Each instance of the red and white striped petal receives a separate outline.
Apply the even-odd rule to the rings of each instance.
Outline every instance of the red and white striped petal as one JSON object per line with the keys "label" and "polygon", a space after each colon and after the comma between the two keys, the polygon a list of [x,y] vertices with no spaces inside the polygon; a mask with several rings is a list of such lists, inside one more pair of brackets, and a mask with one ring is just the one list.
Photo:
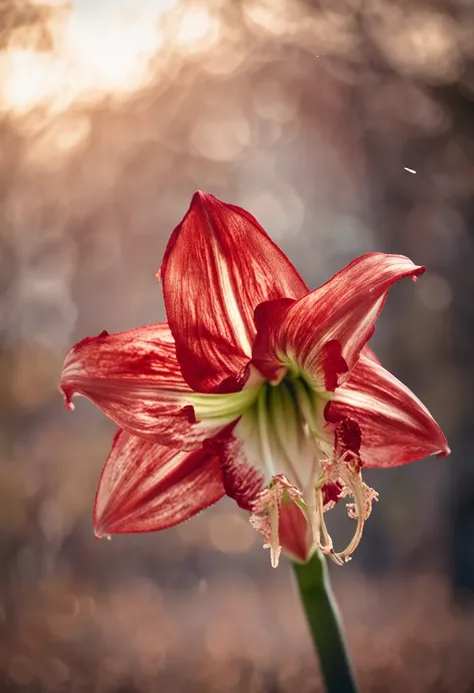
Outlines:
{"label": "red and white striped petal", "polygon": [[226,494],[235,501],[242,508],[248,511],[252,511],[253,504],[258,495],[265,486],[265,478],[264,473],[250,464],[245,453],[245,448],[242,442],[234,437],[233,433],[229,433],[229,435],[219,442],[219,452]]}
{"label": "red and white striped petal", "polygon": [[361,354],[347,382],[335,390],[334,397],[326,406],[325,415],[328,422],[335,423],[348,418],[357,422],[361,430],[362,438],[360,453],[364,465],[368,467],[391,467],[405,464],[434,454],[445,455],[449,454],[449,448],[445,437],[438,425],[426,408],[410,390],[379,364]]}
{"label": "red and white striped petal", "polygon": [[176,356],[174,341],[167,324],[163,323],[114,334],[102,333],[96,337],[86,338],[71,348],[66,357],[60,384],[67,406],[72,409],[72,396],[85,395],[122,428],[132,433],[160,443],[187,449],[199,448],[201,442],[216,431],[216,426],[195,422],[193,411],[189,397],[192,392],[183,378]]}
{"label": "red and white striped petal", "polygon": [[277,368],[289,363],[306,371],[316,384],[330,392],[347,379],[363,347],[374,331],[376,319],[382,309],[388,290],[396,281],[409,276],[415,278],[424,272],[424,267],[417,266],[404,256],[370,253],[356,259],[319,288],[287,306],[282,315],[281,301],[267,307],[259,307],[256,316],[259,328],[254,349],[254,363],[266,377],[274,377]]}
{"label": "red and white striped petal", "polygon": [[189,452],[163,446],[133,435],[120,429],[115,436],[110,454],[102,472],[94,508],[94,526],[97,536],[125,533],[148,532],[164,529],[183,522],[221,499],[225,494],[219,457],[205,448]]}
{"label": "red and white striped petal", "polygon": [[381,362],[377,356],[373,351],[368,345],[365,345],[362,350],[361,353],[362,354],[367,358],[380,365],[382,363]]}
{"label": "red and white striped petal", "polygon": [[185,379],[194,390],[202,392],[228,392],[240,389],[247,378],[247,366],[251,358],[251,347],[255,335],[254,310],[261,302],[282,297],[299,298],[309,291],[294,267],[254,218],[243,209],[220,201],[211,195],[198,192],[193,197],[189,211],[171,236],[162,264],[161,273],[167,317],[176,343],[177,355]]}

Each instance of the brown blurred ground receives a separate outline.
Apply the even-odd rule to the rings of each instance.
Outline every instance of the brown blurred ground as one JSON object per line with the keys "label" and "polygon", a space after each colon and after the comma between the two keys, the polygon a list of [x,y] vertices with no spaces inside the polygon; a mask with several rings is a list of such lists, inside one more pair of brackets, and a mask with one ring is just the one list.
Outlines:
{"label": "brown blurred ground", "polygon": [[[87,334],[131,328],[165,318],[160,290],[154,279],[168,237],[198,187],[249,209],[289,255],[311,287],[318,285],[357,254],[373,250],[403,253],[429,268],[422,280],[394,288],[373,341],[381,360],[419,395],[443,426],[453,450],[453,456],[368,475],[381,496],[354,561],[333,574],[363,691],[463,692],[474,691],[474,469],[472,458],[474,143],[474,9],[469,1],[407,2],[299,2],[295,0],[194,3],[78,1],[71,6],[5,1],[0,8],[0,412],[1,665],[4,691],[163,691],[321,691],[318,672],[286,564],[275,573],[243,514],[227,501],[176,529],[160,534],[98,542],[92,537],[91,514],[96,484],[114,429],[87,401],[78,402],[74,416],[65,411],[56,388],[65,349]],[[338,512],[329,519],[341,544],[349,528]]]}

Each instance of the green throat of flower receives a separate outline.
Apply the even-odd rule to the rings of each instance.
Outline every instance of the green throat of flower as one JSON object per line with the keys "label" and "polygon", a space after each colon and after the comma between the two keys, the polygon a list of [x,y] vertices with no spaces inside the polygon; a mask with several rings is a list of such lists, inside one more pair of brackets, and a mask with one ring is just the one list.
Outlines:
{"label": "green throat of flower", "polygon": [[[334,431],[328,429],[324,417],[324,409],[333,394],[320,389],[316,389],[307,381],[302,373],[289,371],[277,385],[266,381],[231,394],[192,394],[191,399],[197,421],[226,425],[237,420],[233,434],[243,452],[245,462],[259,471],[268,485],[254,502],[254,513],[251,520],[253,526],[264,535],[265,545],[271,549],[272,565],[277,565],[280,552],[279,527],[285,504],[295,503],[307,520],[307,543],[312,548],[317,547],[338,563],[346,561],[360,541],[363,525],[376,494],[363,483],[360,471],[361,466],[359,457],[347,451],[338,459],[334,451]],[[325,492],[329,487],[337,499],[351,495],[355,502],[348,505],[349,515],[357,520],[357,527],[353,539],[344,551],[336,554],[324,520],[324,512],[334,506],[336,501]]]}

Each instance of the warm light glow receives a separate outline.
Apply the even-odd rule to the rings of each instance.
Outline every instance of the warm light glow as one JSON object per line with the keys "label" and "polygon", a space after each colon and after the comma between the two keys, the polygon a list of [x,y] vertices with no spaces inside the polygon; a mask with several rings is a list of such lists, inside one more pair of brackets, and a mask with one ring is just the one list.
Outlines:
{"label": "warm light glow", "polygon": [[191,50],[201,50],[210,46],[217,38],[218,32],[216,23],[207,11],[203,8],[194,8],[186,11],[181,20],[177,35],[177,40],[178,44]]}
{"label": "warm light glow", "polygon": [[49,127],[43,127],[41,134],[37,134],[27,151],[26,159],[29,165],[38,165],[42,168],[46,167],[50,169],[61,166],[69,157],[74,155],[77,150],[87,138],[90,132],[90,121],[86,115],[70,114],[65,114],[64,117],[53,119]]}
{"label": "warm light glow", "polygon": [[243,9],[245,14],[252,23],[261,29],[276,36],[283,36],[293,32],[302,15],[299,3],[294,3],[289,0],[245,0],[243,4]]}
{"label": "warm light glow", "polygon": [[58,77],[55,62],[46,54],[40,54],[34,51],[25,49],[26,50],[11,50],[3,54],[0,59],[0,73],[2,81],[2,107],[18,111],[27,110],[49,96]]}
{"label": "warm light glow", "polygon": [[132,90],[146,78],[149,58],[160,45],[161,38],[157,28],[148,17],[135,18],[128,22],[126,16],[121,16],[118,12],[107,17],[107,21],[97,21],[75,10],[68,19],[64,39],[64,49],[70,53],[71,66],[78,81],[78,87],[84,90],[93,89],[108,91],[125,91]]}
{"label": "warm light glow", "polygon": [[47,23],[55,45],[50,52],[37,52],[27,45],[16,46],[11,41],[11,47],[0,56],[0,78],[2,85],[0,108],[22,114],[37,106],[45,108],[48,112],[64,110],[74,101],[96,99],[104,94],[122,95],[137,90],[154,78],[149,61],[164,45],[176,52],[198,52],[211,47],[218,37],[219,27],[216,19],[204,8],[195,6],[186,9],[182,0],[143,0],[139,3],[133,0],[103,0],[99,3],[88,0],[76,0],[70,4],[55,2],[50,4],[58,10]]}

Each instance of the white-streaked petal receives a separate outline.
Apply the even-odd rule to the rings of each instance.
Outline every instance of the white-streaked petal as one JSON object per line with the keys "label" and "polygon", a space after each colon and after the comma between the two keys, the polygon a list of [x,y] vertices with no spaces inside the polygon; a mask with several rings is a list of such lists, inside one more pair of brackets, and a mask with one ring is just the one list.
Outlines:
{"label": "white-streaked petal", "polygon": [[438,425],[422,402],[406,386],[380,365],[362,355],[346,383],[335,391],[333,399],[326,409],[326,416],[331,423],[348,417],[355,420],[359,424],[362,434],[361,458],[366,466],[377,467],[389,467],[404,464],[431,455],[439,454],[444,455],[450,453],[446,439]]}
{"label": "white-streaked petal", "polygon": [[221,499],[225,493],[219,456],[206,447],[190,452],[156,444],[122,430],[115,436],[110,454],[102,473],[96,498],[94,513],[94,525],[97,536],[112,534],[158,531],[182,522]]}
{"label": "white-streaked petal", "polygon": [[60,385],[68,407],[72,409],[72,397],[81,395],[89,398],[108,416],[123,429],[154,442],[190,450],[200,447],[201,442],[218,431],[222,424],[214,422],[196,423],[191,400],[192,391],[183,378],[176,356],[174,341],[167,323],[161,323],[114,334],[102,333],[95,337],[84,339],[69,350],[65,360]]}
{"label": "white-streaked petal", "polygon": [[405,277],[415,278],[424,272],[424,267],[416,266],[407,257],[380,253],[371,253],[357,258],[323,285],[296,301],[277,300],[261,305],[256,313],[258,330],[253,350],[253,362],[265,376],[271,380],[283,365],[295,372],[303,370],[316,387],[330,392],[346,380],[361,351],[375,329],[375,321],[382,308],[389,289],[394,283]]}
{"label": "white-streaked petal", "polygon": [[186,380],[194,390],[201,392],[227,392],[239,390],[245,382],[255,333],[254,311],[262,301],[283,297],[299,298],[308,292],[306,285],[285,255],[273,242],[251,214],[236,206],[227,204],[210,195],[198,191],[193,197],[190,208],[182,221],[172,234],[162,263],[161,274],[167,317],[177,345],[177,354]]}

